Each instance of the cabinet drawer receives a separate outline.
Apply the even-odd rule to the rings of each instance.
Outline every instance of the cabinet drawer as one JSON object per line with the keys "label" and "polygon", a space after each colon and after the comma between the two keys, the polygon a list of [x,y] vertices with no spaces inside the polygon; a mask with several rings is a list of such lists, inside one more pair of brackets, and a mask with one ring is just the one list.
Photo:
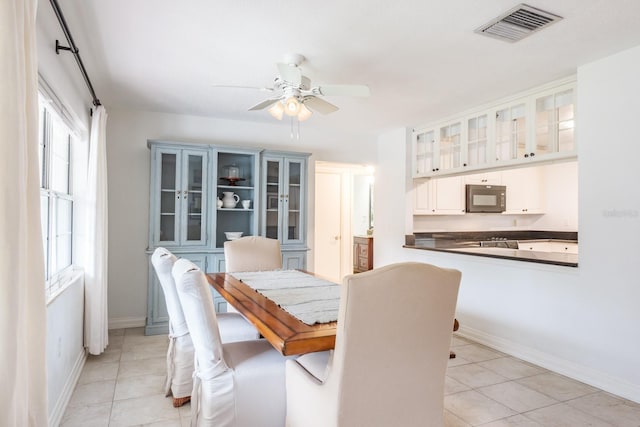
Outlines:
{"label": "cabinet drawer", "polygon": [[367,270],[369,269],[369,263],[368,258],[364,258],[360,257],[359,259],[358,257],[358,266],[360,269]]}
{"label": "cabinet drawer", "polygon": [[368,246],[367,246],[360,244],[356,246],[358,246],[358,250],[357,252],[359,257],[363,257],[367,258],[368,256]]}

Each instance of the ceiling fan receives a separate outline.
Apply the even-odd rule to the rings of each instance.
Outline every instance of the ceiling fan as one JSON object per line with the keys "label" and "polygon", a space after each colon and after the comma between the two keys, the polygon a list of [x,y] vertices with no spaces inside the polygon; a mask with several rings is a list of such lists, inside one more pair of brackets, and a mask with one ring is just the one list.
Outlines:
{"label": "ceiling fan", "polygon": [[[300,122],[309,118],[314,111],[324,114],[328,114],[337,111],[338,107],[322,98],[324,96],[348,96],[365,97],[370,95],[370,89],[365,85],[325,85],[312,87],[309,78],[303,75],[300,66],[305,59],[303,55],[297,54],[287,54],[282,63],[277,63],[278,73],[271,88],[254,88],[266,91],[273,92],[274,96],[259,103],[249,108],[249,111],[268,109],[269,113],[276,119],[281,120],[284,114],[293,117],[297,117]],[[216,87],[230,87],[251,88],[246,86],[236,86],[214,85]]]}

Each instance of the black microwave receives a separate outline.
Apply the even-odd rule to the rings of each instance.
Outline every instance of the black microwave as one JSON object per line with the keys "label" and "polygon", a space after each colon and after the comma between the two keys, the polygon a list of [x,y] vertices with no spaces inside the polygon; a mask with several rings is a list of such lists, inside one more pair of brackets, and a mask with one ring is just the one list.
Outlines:
{"label": "black microwave", "polygon": [[466,212],[473,213],[498,213],[506,211],[506,186],[498,185],[466,185]]}

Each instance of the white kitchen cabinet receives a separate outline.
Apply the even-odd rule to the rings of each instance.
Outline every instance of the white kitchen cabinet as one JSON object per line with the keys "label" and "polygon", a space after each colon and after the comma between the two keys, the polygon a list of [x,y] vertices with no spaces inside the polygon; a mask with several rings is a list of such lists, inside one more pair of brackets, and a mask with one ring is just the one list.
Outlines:
{"label": "white kitchen cabinet", "polygon": [[535,93],[496,110],[495,135],[496,165],[507,164],[520,164],[575,157],[577,154],[574,136],[575,118],[575,84],[571,83]]}
{"label": "white kitchen cabinet", "polygon": [[494,141],[496,163],[508,163],[523,156],[527,148],[527,126],[530,121],[527,112],[527,104],[526,100],[522,99],[511,103],[498,107],[493,115],[494,119],[495,138]]}
{"label": "white kitchen cabinet", "polygon": [[532,151],[528,155],[534,155],[537,159],[562,158],[575,155],[576,147],[574,135],[575,119],[575,88],[570,85],[566,85],[540,94],[535,97],[535,125]]}
{"label": "white kitchen cabinet", "polygon": [[463,178],[458,175],[453,177],[448,177],[419,180],[414,181],[414,215],[460,215],[464,214],[465,208],[465,198]]}
{"label": "white kitchen cabinet", "polygon": [[544,201],[541,169],[537,167],[531,167],[529,168],[521,168],[502,171],[502,184],[506,186],[506,210],[503,214],[544,214]]}
{"label": "white kitchen cabinet", "polygon": [[414,176],[433,175],[459,170],[464,166],[463,161],[463,150],[462,146],[463,138],[463,125],[461,119],[453,122],[443,124],[434,129],[430,129],[420,132],[414,133],[413,139],[414,159]]}
{"label": "white kitchen cabinet", "polygon": [[467,175],[464,176],[464,184],[483,185],[502,185],[503,181],[501,171],[488,171],[490,172],[485,172]]}
{"label": "white kitchen cabinet", "polygon": [[575,113],[575,81],[566,79],[561,82],[556,82],[468,112],[439,123],[433,123],[420,129],[414,130],[412,147],[413,159],[412,177],[416,178],[442,176],[509,166],[515,166],[559,159],[574,158],[578,155],[574,135]]}
{"label": "white kitchen cabinet", "polygon": [[436,145],[435,130],[432,129],[421,132],[413,133],[413,176],[423,176],[428,175],[435,171],[436,165],[435,152],[436,154]]}
{"label": "white kitchen cabinet", "polygon": [[545,240],[535,240],[533,241],[519,241],[519,250],[535,251],[540,252],[546,252],[565,253],[578,254],[578,243],[565,241]]}
{"label": "white kitchen cabinet", "polygon": [[463,167],[474,169],[485,167],[489,165],[493,162],[491,151],[491,147],[489,133],[490,128],[487,113],[476,114],[466,118],[465,122],[466,126],[466,144],[463,144],[462,150],[463,162]]}

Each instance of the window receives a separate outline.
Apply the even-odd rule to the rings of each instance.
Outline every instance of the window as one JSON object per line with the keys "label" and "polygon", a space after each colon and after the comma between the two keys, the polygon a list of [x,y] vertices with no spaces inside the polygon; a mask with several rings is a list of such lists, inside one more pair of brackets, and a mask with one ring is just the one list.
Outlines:
{"label": "window", "polygon": [[47,291],[50,296],[63,286],[71,270],[73,259],[73,218],[74,204],[72,180],[72,146],[75,140],[75,134],[50,105],[40,97],[39,106],[39,160],[40,178],[41,220],[45,265],[45,274]]}

